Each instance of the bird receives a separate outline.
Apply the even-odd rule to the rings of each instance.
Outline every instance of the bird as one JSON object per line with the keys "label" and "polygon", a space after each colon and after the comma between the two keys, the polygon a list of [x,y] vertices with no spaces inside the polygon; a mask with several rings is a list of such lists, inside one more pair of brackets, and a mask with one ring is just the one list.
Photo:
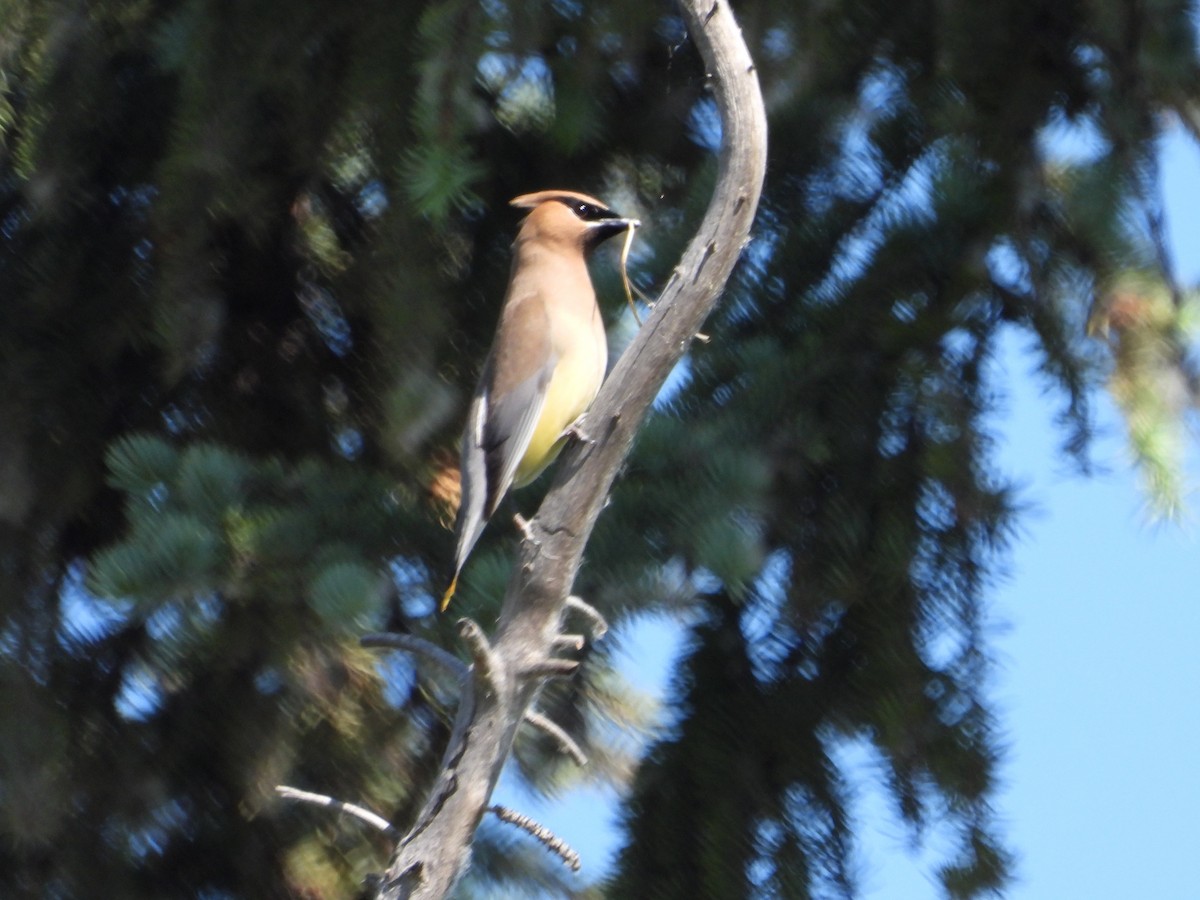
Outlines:
{"label": "bird", "polygon": [[586,263],[589,254],[606,239],[640,226],[639,220],[623,217],[592,196],[568,190],[546,190],[522,195],[510,201],[510,206],[530,210],[519,227],[513,246],[513,261],[497,329],[471,402],[462,438],[460,467],[461,500],[455,522],[456,546],[454,574],[439,606],[443,612],[449,604],[466,561],[486,525],[510,488],[528,485],[555,460],[572,430],[597,394],[607,368],[607,338]]}

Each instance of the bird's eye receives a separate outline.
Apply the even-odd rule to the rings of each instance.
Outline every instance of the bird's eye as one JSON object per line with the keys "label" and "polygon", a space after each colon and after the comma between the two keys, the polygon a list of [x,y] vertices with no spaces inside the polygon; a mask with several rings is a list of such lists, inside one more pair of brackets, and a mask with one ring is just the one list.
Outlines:
{"label": "bird's eye", "polygon": [[561,197],[557,199],[571,210],[576,217],[586,222],[595,222],[614,217],[614,213],[602,206],[573,198]]}

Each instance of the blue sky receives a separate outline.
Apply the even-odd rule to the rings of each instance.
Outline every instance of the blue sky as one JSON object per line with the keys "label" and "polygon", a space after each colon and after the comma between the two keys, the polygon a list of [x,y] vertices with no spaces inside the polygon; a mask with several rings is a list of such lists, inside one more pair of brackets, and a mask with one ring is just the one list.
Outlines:
{"label": "blue sky", "polygon": [[[1028,508],[1011,555],[1010,576],[992,592],[991,613],[997,664],[991,694],[998,708],[1008,749],[996,802],[1005,835],[1019,856],[1011,900],[1101,900],[1146,897],[1180,900],[1200,895],[1194,870],[1200,826],[1200,699],[1189,685],[1200,686],[1200,551],[1195,525],[1200,508],[1194,495],[1184,524],[1153,524],[1130,464],[1120,421],[1106,397],[1097,398],[1100,432],[1091,452],[1099,472],[1085,477],[1064,461],[1060,449],[1064,435],[1052,423],[1061,398],[1045,394],[1016,334],[1001,354],[997,383],[1008,397],[994,424],[1001,441],[996,462],[1019,487],[1019,498]],[[863,846],[859,860],[864,900],[927,900],[941,896],[934,879],[940,841],[936,831],[917,849],[877,791],[865,790],[857,806]],[[1162,175],[1174,260],[1184,285],[1200,283],[1200,154],[1177,128],[1164,142]],[[529,809],[583,854],[585,876],[598,876],[610,862],[616,845],[614,798],[585,789]],[[628,671],[635,683],[661,691],[678,638],[672,625],[649,622],[623,638]],[[1200,483],[1194,441],[1190,461],[1192,484]],[[869,759],[859,754],[852,762],[869,769]]]}
{"label": "blue sky", "polygon": [[[1200,546],[1195,525],[1200,509],[1192,496],[1190,514],[1181,525],[1151,523],[1129,461],[1120,421],[1106,398],[1098,398],[1100,433],[1091,453],[1101,473],[1085,478],[1063,462],[1053,421],[1056,397],[1043,395],[1018,339],[1003,354],[1009,402],[995,424],[1003,442],[997,462],[1021,486],[1020,497],[1031,506],[1011,558],[1011,577],[994,593],[992,609],[998,665],[992,694],[1000,711],[1009,749],[996,802],[1010,842],[1019,855],[1012,900],[1151,898],[1182,900],[1200,895],[1194,870],[1200,803],[1200,704],[1191,685],[1200,686]],[[864,862],[868,900],[922,900],[937,897],[928,853],[910,856],[904,834],[877,795],[867,796],[862,808],[867,823]],[[1200,152],[1176,129],[1163,144],[1164,195],[1176,267],[1184,285],[1200,283]],[[1200,480],[1194,442],[1189,466],[1193,484]]]}

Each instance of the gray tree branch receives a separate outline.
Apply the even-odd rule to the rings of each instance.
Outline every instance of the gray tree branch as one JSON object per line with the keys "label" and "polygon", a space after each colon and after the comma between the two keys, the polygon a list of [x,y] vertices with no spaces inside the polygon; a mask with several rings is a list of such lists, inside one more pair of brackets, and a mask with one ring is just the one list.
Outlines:
{"label": "gray tree branch", "polygon": [[336,810],[356,818],[389,835],[397,835],[399,831],[381,816],[358,805],[340,801],[328,796],[300,790],[289,786],[279,785],[275,788],[276,793],[283,798]]}
{"label": "gray tree branch", "polygon": [[517,732],[546,676],[571,668],[554,654],[569,594],[586,544],[615,477],[656,394],[715,305],[749,237],[765,174],[767,141],[764,106],[753,62],[726,0],[680,0],[683,12],[706,67],[720,114],[723,136],[715,193],[703,221],[653,311],[608,378],[587,415],[592,443],[577,443],[563,454],[551,489],[533,522],[506,594],[495,637],[489,644],[481,634],[463,632],[475,657],[474,677],[466,680],[441,772],[415,825],[399,842],[377,895],[382,900],[445,898],[468,866],[473,838]]}

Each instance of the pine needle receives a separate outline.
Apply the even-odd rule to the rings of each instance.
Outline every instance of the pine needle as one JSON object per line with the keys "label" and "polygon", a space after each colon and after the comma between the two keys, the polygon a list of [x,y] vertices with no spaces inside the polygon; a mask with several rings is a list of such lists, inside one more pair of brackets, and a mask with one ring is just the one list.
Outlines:
{"label": "pine needle", "polygon": [[631,222],[626,230],[626,234],[620,258],[622,280],[629,307],[637,324],[641,326],[642,322],[637,312],[633,297],[634,289],[628,274],[628,260],[637,225]]}
{"label": "pine needle", "polygon": [[[653,310],[654,302],[643,291],[631,282],[628,273],[628,261],[637,224],[631,223],[627,229],[620,258],[621,274],[628,305],[635,321],[639,327],[643,324],[635,306],[634,299],[634,293]],[[695,339],[706,344],[709,340],[709,335],[697,331]]]}

